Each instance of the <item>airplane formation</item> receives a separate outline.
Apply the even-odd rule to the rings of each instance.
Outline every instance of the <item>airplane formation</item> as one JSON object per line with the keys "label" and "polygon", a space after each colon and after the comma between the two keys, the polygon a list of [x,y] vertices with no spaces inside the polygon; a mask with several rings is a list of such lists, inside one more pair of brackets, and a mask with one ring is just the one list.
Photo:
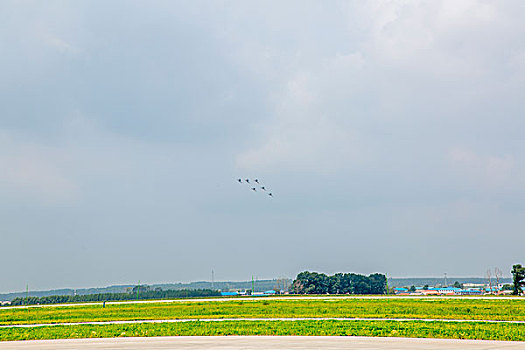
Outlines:
{"label": "airplane formation", "polygon": [[265,192],[268,196],[273,197],[273,194],[267,190],[265,186],[264,187],[258,179],[254,179],[251,183],[249,178],[244,179],[238,178],[237,181],[242,184],[246,184],[250,185],[251,190],[255,192],[257,192],[258,189]]}

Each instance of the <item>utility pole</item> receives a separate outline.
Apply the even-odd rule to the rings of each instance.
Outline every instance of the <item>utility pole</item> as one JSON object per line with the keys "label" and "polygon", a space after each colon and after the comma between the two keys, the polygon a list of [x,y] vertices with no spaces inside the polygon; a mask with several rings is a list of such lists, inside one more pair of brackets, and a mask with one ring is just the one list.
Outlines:
{"label": "utility pole", "polygon": [[139,300],[139,296],[140,284],[140,280],[138,281],[137,292],[137,300]]}
{"label": "utility pole", "polygon": [[448,273],[444,273],[445,285],[445,287],[448,287],[447,274]]}
{"label": "utility pole", "polygon": [[215,289],[214,284],[214,272],[213,268],[211,272],[212,276],[212,290],[213,290]]}
{"label": "utility pole", "polygon": [[29,297],[28,284],[26,284],[26,304],[29,305]]}
{"label": "utility pole", "polygon": [[254,277],[252,274],[252,295],[253,295],[255,291],[254,287],[255,285],[254,281]]}

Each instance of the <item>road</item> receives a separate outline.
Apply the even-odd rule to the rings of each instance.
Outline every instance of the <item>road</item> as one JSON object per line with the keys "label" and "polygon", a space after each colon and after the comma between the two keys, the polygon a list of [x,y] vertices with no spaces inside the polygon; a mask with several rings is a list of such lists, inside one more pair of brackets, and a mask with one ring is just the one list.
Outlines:
{"label": "road", "polygon": [[356,337],[305,337],[287,336],[283,337],[277,336],[230,336],[226,337],[169,337],[135,338],[87,339],[34,341],[0,342],[0,350],[32,350],[36,349],[47,350],[98,350],[102,349],[109,350],[137,350],[141,349],[156,350],[178,349],[185,350],[195,350],[199,349],[214,350],[248,349],[253,350],[265,349],[292,350],[298,349],[307,350],[316,350],[320,349],[329,350],[447,350],[511,350],[525,349],[525,342],[480,341],[470,340],[423,339],[405,338],[378,338]]}

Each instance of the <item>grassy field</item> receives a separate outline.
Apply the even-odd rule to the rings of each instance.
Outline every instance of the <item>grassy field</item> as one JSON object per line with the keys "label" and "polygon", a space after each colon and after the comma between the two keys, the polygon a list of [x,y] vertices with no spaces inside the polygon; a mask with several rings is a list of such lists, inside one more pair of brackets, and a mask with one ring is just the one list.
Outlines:
{"label": "grassy field", "polygon": [[390,299],[358,299],[276,300],[268,299],[253,301],[244,301],[240,300],[230,301],[156,303],[146,304],[109,304],[104,308],[99,304],[59,307],[13,308],[0,308],[0,325],[100,321],[126,320],[179,319],[204,318],[262,318],[307,317],[408,318],[434,319],[497,320],[525,320],[525,299],[510,300],[496,299]]}
{"label": "grassy field", "polygon": [[0,325],[15,325],[47,323],[142,320],[248,318],[299,318],[310,317],[432,319],[447,319],[470,320],[470,322],[441,322],[372,320],[368,321],[352,320],[241,321],[204,322],[197,321],[170,323],[147,323],[92,325],[63,325],[23,328],[0,328],[0,340],[13,340],[135,336],[198,335],[348,335],[371,336],[422,337],[470,339],[514,340],[525,341],[525,324],[488,323],[476,322],[483,320],[525,320],[525,299],[404,299],[398,298],[376,299],[359,298],[343,299],[270,299],[252,300],[209,301],[183,301],[170,303],[120,304],[107,304],[104,309],[101,304],[21,308],[0,308]]}
{"label": "grassy field", "polygon": [[333,336],[365,336],[438,338],[525,341],[525,327],[521,324],[501,324],[474,322],[433,322],[411,321],[400,322],[390,321],[238,321],[208,322],[193,321],[189,322],[150,324],[145,323],[135,324],[88,325],[70,326],[51,326],[32,328],[6,328],[0,329],[0,341],[15,340],[77,338],[136,337],[151,336],[177,336],[252,335],[310,335]]}

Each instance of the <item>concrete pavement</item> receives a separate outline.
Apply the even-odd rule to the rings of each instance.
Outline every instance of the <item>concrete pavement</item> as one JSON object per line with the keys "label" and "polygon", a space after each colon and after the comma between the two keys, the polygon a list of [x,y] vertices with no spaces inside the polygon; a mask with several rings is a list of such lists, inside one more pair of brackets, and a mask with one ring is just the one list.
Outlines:
{"label": "concrete pavement", "polygon": [[88,339],[60,340],[0,342],[0,350],[19,350],[23,349],[32,350],[38,349],[47,350],[98,350],[102,349],[111,350],[137,350],[141,349],[156,350],[178,349],[185,350],[195,350],[200,349],[213,350],[248,349],[252,350],[280,349],[293,350],[297,349],[312,350],[324,349],[329,350],[424,350],[511,350],[525,349],[525,342],[479,341],[467,340],[424,339],[404,338],[379,338],[357,337],[322,337],[312,336],[308,337],[286,336],[229,336],[227,337],[168,337],[134,338]]}

